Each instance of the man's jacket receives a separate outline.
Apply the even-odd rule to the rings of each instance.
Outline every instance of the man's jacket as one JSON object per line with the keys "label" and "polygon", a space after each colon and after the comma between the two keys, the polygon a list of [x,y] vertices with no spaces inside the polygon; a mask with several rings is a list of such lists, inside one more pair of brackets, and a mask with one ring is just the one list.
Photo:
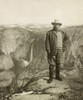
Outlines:
{"label": "man's jacket", "polygon": [[[57,51],[57,35],[53,32],[57,32],[53,30],[49,30],[51,31],[48,31],[46,35],[45,46],[47,53],[50,52],[52,56],[56,55]],[[63,49],[66,48],[66,41],[70,38],[68,38],[67,34],[62,31],[60,31],[62,35]]]}

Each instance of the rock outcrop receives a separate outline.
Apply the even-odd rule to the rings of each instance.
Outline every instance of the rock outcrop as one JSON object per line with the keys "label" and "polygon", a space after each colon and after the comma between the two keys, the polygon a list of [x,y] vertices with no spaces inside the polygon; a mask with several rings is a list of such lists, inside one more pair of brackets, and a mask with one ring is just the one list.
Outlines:
{"label": "rock outcrop", "polygon": [[[22,88],[26,86],[28,87],[28,85],[32,83],[32,82],[35,78],[42,77],[42,73],[40,72],[47,70],[48,70],[47,56],[45,50],[44,41],[45,43],[45,33],[49,30],[49,26],[48,28],[42,27],[44,28],[42,32],[41,30],[43,29],[41,27],[38,31],[36,28],[31,31],[31,27],[29,30],[28,26],[24,28],[17,27],[9,28],[1,28],[0,31],[0,88],[8,88],[10,87],[11,92],[13,87],[14,90],[13,93],[18,92],[19,89],[17,88]],[[64,31],[69,35],[70,41],[66,43],[67,45],[66,51],[63,53],[64,59],[63,58],[64,64],[64,66],[61,71],[63,73],[62,76],[63,77],[70,76],[68,77],[78,78],[82,79],[83,75],[83,37],[83,26],[76,26],[72,27],[67,27],[62,30]],[[55,91],[55,88],[50,88],[52,89],[47,89],[47,93],[51,91]],[[45,81],[40,79],[39,81],[41,86],[42,81],[44,82]],[[47,72],[43,74],[43,75],[48,76],[48,72]],[[36,33],[37,30],[37,35]],[[62,90],[64,90],[63,88]],[[32,48],[34,49],[31,49]]]}

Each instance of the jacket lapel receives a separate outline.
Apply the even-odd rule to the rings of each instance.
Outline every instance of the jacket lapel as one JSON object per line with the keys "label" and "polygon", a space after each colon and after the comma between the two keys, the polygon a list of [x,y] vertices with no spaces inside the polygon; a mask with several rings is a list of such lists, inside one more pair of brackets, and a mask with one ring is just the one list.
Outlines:
{"label": "jacket lapel", "polygon": [[52,35],[53,33],[57,38],[56,31],[52,31]]}

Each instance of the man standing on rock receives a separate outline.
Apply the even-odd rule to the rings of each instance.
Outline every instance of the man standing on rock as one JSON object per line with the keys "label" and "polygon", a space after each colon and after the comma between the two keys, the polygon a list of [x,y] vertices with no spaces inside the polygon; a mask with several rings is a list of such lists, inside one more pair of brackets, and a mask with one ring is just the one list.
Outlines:
{"label": "man standing on rock", "polygon": [[54,65],[56,69],[55,72],[55,76],[57,80],[62,81],[62,78],[60,76],[60,69],[62,66],[62,56],[65,46],[65,42],[68,38],[68,37],[64,32],[60,30],[60,26],[63,24],[61,23],[57,20],[56,19],[53,23],[52,21],[53,29],[47,32],[46,37],[45,45],[47,53],[47,55],[49,66],[49,78],[48,83],[51,83],[53,79],[53,75],[54,67]]}

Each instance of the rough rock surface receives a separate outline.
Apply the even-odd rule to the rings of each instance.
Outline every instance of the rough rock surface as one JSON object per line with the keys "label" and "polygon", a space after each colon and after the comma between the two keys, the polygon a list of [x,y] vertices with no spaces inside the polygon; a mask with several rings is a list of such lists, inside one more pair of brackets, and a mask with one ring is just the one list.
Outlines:
{"label": "rough rock surface", "polygon": [[[59,98],[61,95],[62,94],[66,93],[72,90],[70,89],[69,85],[64,81],[66,80],[62,81],[59,81],[55,79],[53,81],[51,84],[47,83],[48,77],[44,77],[42,78],[41,78],[34,82],[31,83],[33,84],[30,84],[28,92],[24,92],[24,93],[17,94],[17,96],[14,95],[12,98],[12,100],[20,100],[18,99],[23,100],[28,100],[26,99],[32,100],[34,97],[34,100],[51,100],[49,99],[55,100],[53,99],[59,100]],[[32,90],[34,91],[31,91]]]}
{"label": "rough rock surface", "polygon": [[29,95],[19,96],[15,98],[12,98],[12,100],[33,100],[31,99],[38,100],[49,100],[53,98],[54,97],[50,97],[52,96],[45,94],[47,95]]}

